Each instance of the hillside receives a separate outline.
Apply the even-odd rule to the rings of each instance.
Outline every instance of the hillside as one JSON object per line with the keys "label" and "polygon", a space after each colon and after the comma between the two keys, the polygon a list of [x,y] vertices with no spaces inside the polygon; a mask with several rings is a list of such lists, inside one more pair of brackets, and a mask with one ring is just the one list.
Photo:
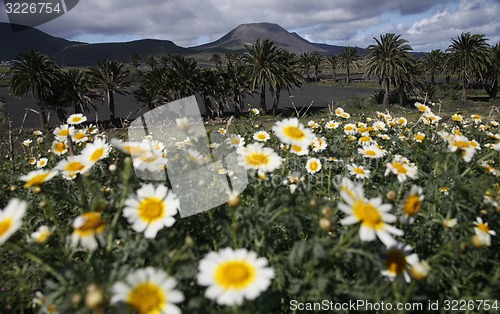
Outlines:
{"label": "hillside", "polygon": [[58,63],[67,66],[80,66],[94,64],[103,59],[110,59],[124,61],[129,61],[134,54],[138,54],[145,58],[152,56],[175,54],[193,54],[192,50],[175,45],[173,42],[165,40],[144,39],[135,41],[119,43],[107,43],[85,44],[75,45],[66,47],[61,51],[53,55]]}
{"label": "hillside", "polygon": [[[340,52],[345,47],[310,42],[293,32],[289,32],[278,24],[268,23],[253,23],[240,25],[216,41],[198,46],[187,48],[181,47],[168,40],[160,40],[146,39],[127,42],[90,44],[70,41],[52,36],[33,28],[26,27],[26,31],[12,32],[11,25],[7,23],[0,23],[0,61],[14,60],[22,52],[27,52],[31,50],[39,51],[55,58],[58,64],[66,66],[84,66],[96,64],[99,60],[106,59],[129,61],[135,53],[145,58],[156,56],[175,54],[188,55],[200,60],[208,59],[214,53],[245,52],[245,44],[253,43],[260,39],[270,39],[280,47],[299,54],[305,52],[317,52],[327,55]],[[366,55],[366,49],[358,48],[360,55]]]}
{"label": "hillside", "polygon": [[242,24],[237,27],[219,39],[213,42],[194,47],[192,49],[200,51],[206,51],[208,50],[216,52],[233,51],[240,52],[245,50],[244,45],[249,43],[253,43],[259,39],[265,39],[267,38],[273,41],[279,46],[295,53],[310,52],[318,51],[323,53],[323,49],[316,47],[306,40],[302,38],[295,33],[290,33],[279,25],[270,23],[252,23],[250,24]]}
{"label": "hillside", "polygon": [[62,50],[66,47],[79,43],[56,37],[47,34],[34,28],[26,27],[19,25],[15,25],[16,28],[24,28],[24,30],[13,32],[11,24],[7,23],[0,23],[0,61],[6,61],[15,59],[20,53],[35,50],[50,55],[52,55]]}

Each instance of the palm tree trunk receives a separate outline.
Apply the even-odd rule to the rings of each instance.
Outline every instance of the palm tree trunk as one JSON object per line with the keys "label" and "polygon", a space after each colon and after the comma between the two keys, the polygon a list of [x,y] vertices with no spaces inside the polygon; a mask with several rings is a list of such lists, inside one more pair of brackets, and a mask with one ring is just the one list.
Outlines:
{"label": "palm tree trunk", "polygon": [[336,81],[336,72],[334,69],[333,74],[333,82],[335,85]]}
{"label": "palm tree trunk", "polygon": [[40,117],[41,127],[44,129],[48,129],[48,120],[47,113],[45,109],[42,104],[39,104],[40,109],[39,113]]}
{"label": "palm tree trunk", "polygon": [[462,84],[463,82],[462,95],[462,101],[467,101],[467,79],[465,75],[465,72],[464,74],[463,80]]}
{"label": "palm tree trunk", "polygon": [[280,92],[278,90],[275,94],[275,95],[273,99],[273,115],[277,115],[278,108],[280,96]]}
{"label": "palm tree trunk", "polygon": [[114,98],[114,94],[110,89],[106,90],[108,103],[110,114],[110,121],[114,121],[115,119],[115,113]]}
{"label": "palm tree trunk", "polygon": [[389,104],[389,78],[384,78],[383,80],[384,90],[384,94],[383,105],[388,106]]}
{"label": "palm tree trunk", "polygon": [[346,83],[349,84],[350,82],[350,69],[348,64],[347,67],[347,76]]}
{"label": "palm tree trunk", "polygon": [[266,83],[262,84],[261,89],[260,102],[261,108],[264,114],[267,114],[266,101],[265,84]]}

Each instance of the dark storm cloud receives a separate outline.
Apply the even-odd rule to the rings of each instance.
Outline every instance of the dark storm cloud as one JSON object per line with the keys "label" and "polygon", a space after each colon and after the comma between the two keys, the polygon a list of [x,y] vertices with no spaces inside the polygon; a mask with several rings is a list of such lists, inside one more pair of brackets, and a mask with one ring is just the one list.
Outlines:
{"label": "dark storm cloud", "polygon": [[[182,46],[190,46],[217,39],[241,23],[268,22],[276,23],[312,41],[346,45],[366,46],[371,43],[373,37],[388,31],[399,31],[403,36],[415,41],[416,46],[426,47],[436,41],[440,41],[462,31],[484,31],[491,37],[498,35],[498,0],[426,0],[408,1],[380,0],[376,1],[358,0],[347,1],[343,0],[261,0],[247,1],[225,0],[150,0],[146,1],[126,0],[80,0],[79,4],[69,13],[49,23],[43,25],[41,29],[53,35],[71,39],[102,40],[123,38],[128,39],[151,38],[171,40]],[[5,13],[0,19],[6,21]],[[493,18],[489,12],[496,12]]]}

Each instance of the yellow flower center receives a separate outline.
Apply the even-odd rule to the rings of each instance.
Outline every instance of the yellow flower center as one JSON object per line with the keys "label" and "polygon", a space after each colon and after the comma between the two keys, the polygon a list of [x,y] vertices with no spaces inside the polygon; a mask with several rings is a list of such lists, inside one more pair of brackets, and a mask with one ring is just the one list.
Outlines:
{"label": "yellow flower center", "polygon": [[83,170],[85,167],[85,165],[78,161],[72,161],[74,162],[70,162],[66,165],[65,170],[71,173],[74,173]]}
{"label": "yellow flower center", "polygon": [[167,297],[161,288],[157,285],[152,283],[147,282],[138,285],[131,290],[128,295],[127,299],[127,303],[136,311],[140,314],[145,314],[160,313],[165,307],[167,303]]}
{"label": "yellow flower center", "polygon": [[64,142],[61,142],[57,143],[54,147],[54,149],[55,151],[60,153],[66,150],[66,144]]}
{"label": "yellow flower center", "polygon": [[64,137],[68,136],[70,134],[70,130],[68,129],[63,129],[59,132],[59,136]]}
{"label": "yellow flower center", "polygon": [[387,268],[392,274],[397,275],[402,274],[405,270],[407,266],[407,263],[405,254],[400,250],[391,250],[388,252],[388,256],[385,262],[385,264]]}
{"label": "yellow flower center", "polygon": [[240,139],[238,138],[233,138],[232,137],[231,142],[233,145],[237,145],[240,144]]}
{"label": "yellow flower center", "polygon": [[245,288],[254,282],[256,274],[255,268],[247,262],[243,261],[230,261],[221,264],[217,268],[215,272],[215,280],[218,284],[220,286],[227,290],[228,289],[241,289]]}
{"label": "yellow flower center", "polygon": [[418,133],[415,137],[415,138],[417,141],[421,141],[425,139],[425,135],[419,134]]}
{"label": "yellow flower center", "polygon": [[2,221],[0,221],[0,237],[1,237],[11,228],[13,221],[12,223],[12,218],[8,218]]}
{"label": "yellow flower center", "polygon": [[138,212],[141,219],[150,223],[165,216],[166,209],[166,205],[163,200],[157,197],[149,197],[144,199],[140,202]]}
{"label": "yellow flower center", "polygon": [[145,152],[145,149],[137,145],[133,145],[127,144],[122,147],[123,150],[132,155],[136,155]]}
{"label": "yellow flower center", "polygon": [[312,171],[317,171],[319,167],[319,165],[317,161],[311,161],[309,164],[309,169]]}
{"label": "yellow flower center", "polygon": [[27,181],[24,186],[26,188],[30,188],[28,187],[40,185],[45,182],[49,174],[47,173],[42,173],[34,176]]}
{"label": "yellow flower center", "polygon": [[372,204],[368,203],[361,199],[357,199],[354,203],[353,208],[353,212],[354,216],[361,220],[363,225],[373,229],[380,229],[383,225],[382,217],[380,213],[377,208],[375,208]]}
{"label": "yellow flower center", "polygon": [[[487,223],[478,223],[477,226],[477,228],[481,231],[485,233],[489,233],[490,229]],[[1,231],[0,233],[1,235]]]}
{"label": "yellow flower center", "polygon": [[371,141],[371,137],[367,136],[363,136],[358,139],[362,142],[369,142]]}
{"label": "yellow flower center", "polygon": [[74,137],[75,140],[80,140],[85,138],[86,136],[86,134],[82,132],[79,132],[75,134]]}
{"label": "yellow flower center", "polygon": [[373,150],[365,150],[364,154],[371,157],[377,156],[377,152],[376,152]]}
{"label": "yellow flower center", "polygon": [[44,231],[39,234],[37,238],[36,236],[36,241],[40,243],[44,243],[48,240],[51,235],[51,232],[47,230],[48,231]]}
{"label": "yellow flower center", "polygon": [[354,173],[358,174],[363,175],[366,173],[365,170],[359,167],[355,167],[357,168],[353,168]]}
{"label": "yellow flower center", "polygon": [[421,201],[419,195],[412,195],[407,198],[404,208],[404,212],[407,214],[411,216],[416,214],[419,212],[421,205]]}
{"label": "yellow flower center", "polygon": [[246,157],[246,161],[248,165],[253,166],[260,166],[269,164],[270,160],[270,159],[266,154],[260,153],[251,153]]}
{"label": "yellow flower center", "polygon": [[397,162],[392,162],[392,167],[396,169],[399,174],[406,174],[408,171],[406,167],[401,163]]}
{"label": "yellow flower center", "polygon": [[302,146],[296,145],[292,145],[291,148],[294,152],[299,152],[303,151],[303,150]]}
{"label": "yellow flower center", "polygon": [[102,233],[106,228],[106,224],[101,218],[101,214],[97,212],[88,212],[81,215],[84,220],[84,224],[74,230],[78,235],[83,236],[88,236],[93,235],[97,233]]}
{"label": "yellow flower center", "polygon": [[257,134],[257,138],[260,140],[266,140],[267,138],[266,134],[265,134],[259,133],[261,134]]}
{"label": "yellow flower center", "polygon": [[91,154],[90,159],[93,162],[95,162],[101,159],[104,155],[104,149],[101,147],[97,149]]}
{"label": "yellow flower center", "polygon": [[299,128],[295,126],[287,126],[283,129],[284,135],[295,140],[303,140],[305,137],[305,133]]}
{"label": "yellow flower center", "polygon": [[464,149],[469,147],[469,142],[467,141],[457,141],[453,143],[453,145],[459,148]]}

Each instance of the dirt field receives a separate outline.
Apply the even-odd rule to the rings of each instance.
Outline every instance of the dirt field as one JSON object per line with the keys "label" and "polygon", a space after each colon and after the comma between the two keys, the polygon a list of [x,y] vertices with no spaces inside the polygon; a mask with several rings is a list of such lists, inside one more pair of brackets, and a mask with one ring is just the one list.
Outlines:
{"label": "dirt field", "polygon": [[[291,96],[284,92],[281,96],[279,105],[281,109],[292,107],[292,101],[297,107],[308,106],[313,102],[313,107],[325,107],[329,104],[348,99],[357,96],[362,97],[373,93],[374,89],[359,88],[353,87],[339,87],[310,85],[306,85],[301,88],[291,92]],[[38,110],[31,97],[25,97],[18,99],[9,95],[9,90],[5,87],[0,87],[0,97],[4,97],[6,104],[6,111],[13,122],[13,127],[21,127],[26,113],[26,119],[24,123],[24,127],[40,127],[39,116],[34,112],[27,110],[28,108]],[[140,104],[137,103],[132,95],[115,95],[117,116],[124,118],[128,117],[131,120],[137,117],[139,113]],[[100,121],[109,119],[109,112],[105,105],[105,101],[103,106],[101,101],[95,101],[98,110],[87,113],[89,120],[95,121],[97,117]],[[257,93],[254,97],[248,97],[245,103],[250,104],[254,107],[259,108],[259,101],[260,97]],[[55,115],[50,118],[51,125],[55,125],[58,123]],[[268,94],[267,103],[268,108],[272,106],[272,100]],[[200,109],[203,115],[204,111],[201,105]]]}

